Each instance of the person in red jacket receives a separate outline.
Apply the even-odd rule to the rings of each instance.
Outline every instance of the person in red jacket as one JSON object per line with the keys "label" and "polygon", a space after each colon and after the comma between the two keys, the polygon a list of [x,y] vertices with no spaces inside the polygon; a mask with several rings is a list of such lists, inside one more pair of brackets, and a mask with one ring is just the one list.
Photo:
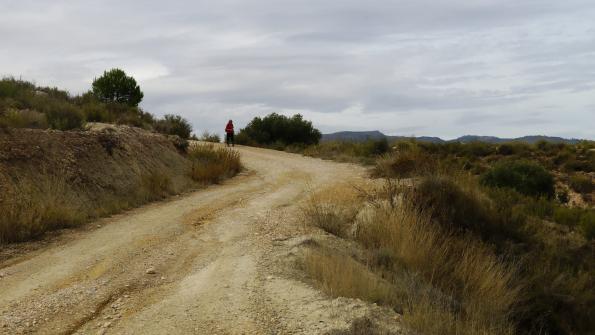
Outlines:
{"label": "person in red jacket", "polygon": [[234,126],[232,120],[229,120],[225,128],[226,136],[226,142],[227,146],[230,146],[230,142],[232,146],[235,146],[234,139]]}

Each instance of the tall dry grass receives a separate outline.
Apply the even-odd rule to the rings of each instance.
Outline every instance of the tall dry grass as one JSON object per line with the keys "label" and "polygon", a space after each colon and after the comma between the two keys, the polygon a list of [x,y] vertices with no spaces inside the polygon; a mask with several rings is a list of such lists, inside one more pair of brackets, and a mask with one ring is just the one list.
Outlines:
{"label": "tall dry grass", "polygon": [[[164,171],[154,170],[139,175],[131,188],[124,190],[106,189],[92,195],[87,194],[83,185],[75,186],[59,176],[54,176],[41,173],[36,176],[36,180],[26,179],[6,182],[1,185],[4,189],[0,193],[0,244],[5,243],[23,241],[37,237],[48,231],[75,226],[95,218],[106,216],[178,193],[184,190],[174,186],[172,180],[175,176],[169,175]],[[235,151],[209,146],[198,146],[191,149],[189,153],[191,177],[201,184],[215,183],[238,173],[242,168],[239,154]],[[185,189],[192,186],[185,184]]]}
{"label": "tall dry grass", "polygon": [[[328,231],[327,226],[341,226],[341,236],[356,240],[373,255],[381,255],[381,260],[372,263],[379,265],[375,270],[391,281],[392,288],[382,292],[388,296],[383,299],[376,297],[378,290],[374,287],[362,286],[360,277],[343,273],[347,269],[354,267],[351,260],[335,257],[321,256],[309,259],[309,272],[321,272],[313,275],[325,290],[332,293],[345,292],[353,296],[356,291],[359,298],[379,300],[403,311],[405,321],[414,329],[425,334],[514,334],[514,325],[511,319],[513,309],[520,298],[520,288],[513,284],[515,269],[501,262],[491,249],[470,235],[455,234],[434,223],[429,212],[421,211],[405,197],[387,196],[385,190],[379,190],[375,198],[364,201],[353,201],[345,203],[345,199],[356,199],[362,194],[361,190],[351,189],[351,196],[346,195],[347,189],[328,191],[328,195],[338,195],[334,200],[332,196],[322,197],[316,195],[304,212],[307,221]],[[328,271],[335,271],[337,279],[327,278]],[[358,215],[343,215],[347,212]]]}
{"label": "tall dry grass", "polygon": [[333,187],[319,190],[311,195],[306,203],[302,208],[302,213],[304,216],[304,221],[334,235],[342,237],[347,237],[351,228],[350,223],[354,220],[363,201],[362,195],[353,192],[353,186],[346,184],[338,184]]}
{"label": "tall dry grass", "polygon": [[192,163],[190,175],[193,180],[203,183],[217,183],[224,179],[235,175],[240,172],[243,168],[240,158],[239,152],[223,147],[216,147],[211,144],[199,144],[191,147],[188,151],[188,156]]}
{"label": "tall dry grass", "polygon": [[91,219],[113,214],[148,202],[162,199],[177,192],[172,186],[170,177],[160,172],[152,172],[139,177],[139,181],[135,188],[124,194],[113,194],[111,190],[99,195],[96,201],[92,202],[85,196],[77,193],[74,187],[62,177],[40,174],[35,181],[29,179],[5,183],[3,195],[0,199],[0,243],[17,242],[35,238],[48,231],[64,228],[77,226]]}
{"label": "tall dry grass", "polygon": [[313,277],[322,289],[334,296],[340,296],[360,299],[383,304],[394,304],[397,302],[396,297],[396,292],[393,286],[373,273],[365,266],[352,259],[351,257],[327,250],[309,250],[306,254],[304,260],[304,267],[307,273]]}
{"label": "tall dry grass", "polygon": [[0,243],[20,241],[38,236],[46,231],[77,225],[85,219],[80,198],[71,190],[63,179],[47,177],[38,181],[22,180],[12,183],[6,183],[0,200]]}
{"label": "tall dry grass", "polygon": [[405,316],[405,320],[417,320],[428,315],[425,311],[429,308],[436,309],[436,313],[453,314],[452,319],[458,322],[446,324],[444,329],[451,329],[455,332],[441,332],[441,334],[507,334],[514,328],[509,323],[512,309],[519,298],[519,288],[513,286],[514,270],[500,261],[487,246],[468,236],[457,236],[432,223],[429,215],[420,212],[408,204],[404,203],[396,207],[386,204],[379,207],[367,207],[358,218],[358,230],[355,239],[367,247],[386,250],[408,270],[421,274],[425,281],[445,294],[452,297],[454,306],[447,309],[443,303],[432,305],[432,301],[441,301],[430,297],[426,299],[413,299]]}

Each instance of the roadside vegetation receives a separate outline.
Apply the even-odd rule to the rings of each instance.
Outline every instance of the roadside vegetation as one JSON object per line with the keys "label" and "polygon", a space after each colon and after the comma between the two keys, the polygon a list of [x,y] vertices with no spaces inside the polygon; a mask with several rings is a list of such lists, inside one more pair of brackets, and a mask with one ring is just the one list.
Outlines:
{"label": "roadside vegetation", "polygon": [[265,147],[278,150],[284,150],[288,147],[294,148],[294,150],[301,149],[309,145],[316,144],[320,141],[321,135],[320,131],[314,127],[310,121],[306,120],[299,114],[289,117],[275,113],[272,113],[262,118],[258,117],[254,118],[246,127],[240,130],[235,139],[237,144]]}
{"label": "roadside vegetation", "polygon": [[195,138],[195,140],[197,140],[205,142],[215,143],[219,143],[221,142],[221,138],[218,134],[207,132],[209,131],[204,131],[200,138]]}
{"label": "roadside vegetation", "polygon": [[[0,186],[0,244],[22,241],[38,237],[47,231],[76,226],[82,223],[207,184],[217,183],[238,173],[242,168],[238,152],[209,145],[190,146],[188,139],[192,136],[192,128],[188,121],[177,115],[167,115],[158,119],[138,106],[144,95],[134,78],[119,69],[111,69],[93,81],[91,89],[84,94],[73,96],[66,91],[50,87],[40,87],[30,82],[14,78],[0,79]],[[85,131],[87,122],[94,122],[133,126],[137,128],[96,127],[93,131]],[[48,129],[61,130],[56,133],[21,129]],[[216,136],[208,135],[205,141],[219,142]],[[161,136],[145,132],[136,128],[168,135]]]}
{"label": "roadside vegetation", "polygon": [[188,155],[192,165],[190,175],[194,181],[205,184],[218,183],[222,180],[233,176],[239,173],[243,169],[241,162],[239,152],[223,147],[215,147],[211,144],[198,144],[190,147]]}
{"label": "roadside vegetation", "polygon": [[381,140],[358,143],[328,142],[305,148],[302,152],[307,155],[369,164],[373,178],[364,185],[336,185],[329,189],[316,191],[303,209],[305,223],[319,228],[360,251],[349,252],[329,245],[310,247],[303,259],[304,269],[322,289],[334,296],[354,297],[389,306],[403,315],[404,322],[420,334],[587,334],[595,331],[595,259],[595,210],[593,206],[593,186],[595,155],[593,141],[571,145],[540,142],[534,145],[511,143],[497,145],[482,143],[455,143],[437,144],[403,141],[384,146]]}
{"label": "roadside vegetation", "polygon": [[238,152],[224,148],[217,148],[211,145],[190,146],[187,155],[178,158],[186,167],[189,182],[176,184],[173,180],[182,177],[176,175],[174,170],[157,168],[140,175],[132,174],[131,186],[127,187],[125,191],[118,191],[118,181],[114,180],[111,188],[103,189],[101,194],[93,194],[94,200],[90,201],[89,197],[81,195],[82,190],[68,182],[63,176],[43,173],[37,173],[34,177],[2,181],[3,192],[0,197],[0,244],[27,240],[41,236],[47,231],[76,226],[94,219],[109,215],[153,201],[160,200],[172,195],[213,183],[218,183],[239,173],[242,168]]}
{"label": "roadside vegetation", "polygon": [[78,196],[77,191],[69,186],[68,182],[62,178],[53,176],[39,176],[38,181],[20,180],[3,185],[6,190],[0,201],[0,212],[4,213],[0,219],[0,244],[24,241],[41,236],[46,232],[64,228],[74,227],[93,219],[112,214],[131,208],[136,207],[148,202],[162,199],[181,190],[176,190],[172,187],[170,177],[165,174],[155,172],[151,174],[141,176],[138,181],[137,188],[130,193],[120,196],[103,195],[101,201],[90,204],[82,197]]}
{"label": "roadside vegetation", "polygon": [[134,78],[127,76],[122,70],[113,69],[105,72],[101,77],[94,80],[91,90],[83,94],[74,96],[68,92],[54,87],[40,87],[31,82],[9,77],[0,79],[0,128],[24,128],[70,130],[83,129],[86,122],[96,122],[129,125],[170,135],[176,135],[184,139],[189,139],[192,129],[189,123],[180,116],[168,115],[160,119],[155,117],[138,106],[144,96]]}

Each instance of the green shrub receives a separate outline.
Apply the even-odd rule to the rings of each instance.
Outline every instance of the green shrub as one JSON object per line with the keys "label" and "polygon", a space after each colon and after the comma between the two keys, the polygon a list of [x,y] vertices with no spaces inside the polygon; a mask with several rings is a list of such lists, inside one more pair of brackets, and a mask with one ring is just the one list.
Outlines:
{"label": "green shrub", "polygon": [[378,156],[387,153],[390,149],[388,141],[385,137],[380,139],[372,139],[365,141],[361,147],[363,149],[359,156]]}
{"label": "green shrub", "polygon": [[593,192],[595,186],[590,176],[589,175],[575,174],[570,177],[569,183],[571,188],[577,192],[583,194],[587,194]]}
{"label": "green shrub", "polygon": [[0,126],[4,127],[21,128],[27,128],[44,129],[48,128],[47,118],[44,114],[31,110],[20,110],[10,109],[2,113],[0,111]]}
{"label": "green shrub", "polygon": [[544,197],[538,197],[540,198],[533,197],[527,198],[529,199],[524,199],[524,211],[528,214],[540,218],[544,219],[549,218],[554,214],[555,204],[552,200]]}
{"label": "green shrub", "polygon": [[95,122],[110,123],[114,122],[114,117],[106,107],[104,104],[94,103],[91,103],[83,105],[82,110],[84,114],[87,121],[90,122]]}
{"label": "green shrub", "polygon": [[417,150],[407,150],[384,155],[376,161],[376,165],[372,173],[375,177],[400,178],[408,178],[425,174],[430,173],[436,170],[436,161],[432,157]]}
{"label": "green shrub", "polygon": [[580,159],[576,158],[578,157],[574,157],[570,159],[569,159],[564,166],[564,169],[569,172],[580,172],[578,171],[586,172],[590,172],[594,171],[595,167],[595,160],[591,159],[592,160],[584,159],[586,160]]}
{"label": "green shrub", "polygon": [[472,142],[463,144],[463,151],[464,155],[469,156],[479,157],[483,157],[493,153],[495,148],[494,149],[494,145],[488,143],[482,142]]}
{"label": "green shrub", "polygon": [[496,165],[482,176],[481,180],[483,184],[491,187],[510,188],[514,189],[523,194],[536,197],[543,196],[550,198],[554,196],[554,180],[551,174],[544,168],[540,165],[532,162],[524,161],[505,161]]}
{"label": "green shrub", "polygon": [[[78,96],[71,97],[68,92],[54,88],[37,86],[32,83],[11,78],[0,79],[0,126],[4,127],[51,128],[65,130],[81,128],[84,121],[123,124],[150,129],[154,129],[155,119],[150,113],[145,112],[134,104],[124,102],[127,98],[119,95],[114,99],[102,99],[96,96],[91,91]],[[161,122],[159,126],[166,126],[164,132],[184,132],[166,122]]]}
{"label": "green shrub", "polygon": [[560,206],[554,209],[553,218],[555,222],[564,225],[573,227],[579,225],[579,224],[584,213],[583,209],[577,208],[572,208]]}
{"label": "green shrub", "polygon": [[49,124],[53,129],[64,130],[68,130],[77,129],[81,128],[84,122],[84,116],[81,110],[73,105],[67,104],[58,104],[60,105],[53,106],[45,112]]}
{"label": "green shrub", "polygon": [[507,143],[500,145],[497,149],[498,154],[505,155],[511,155],[515,153],[515,151],[513,145],[508,143]]}
{"label": "green shrub", "polygon": [[423,178],[415,188],[411,190],[408,196],[409,200],[414,204],[419,207],[422,212],[429,212],[433,218],[446,227],[452,230],[463,231],[468,230],[479,232],[486,230],[491,230],[490,226],[493,225],[493,219],[495,215],[489,206],[489,203],[477,193],[464,189],[458,185],[456,181],[448,177],[438,176],[429,176]]}
{"label": "green shrub", "polygon": [[579,222],[579,226],[580,226],[583,232],[583,233],[587,239],[591,240],[595,239],[595,210],[591,210],[582,215]]}
{"label": "green shrub", "polygon": [[161,133],[172,135],[176,135],[184,139],[188,139],[192,131],[192,127],[188,121],[178,115],[173,115],[169,114],[165,115],[163,119],[157,121],[155,125],[155,130]]}
{"label": "green shrub", "polygon": [[281,148],[288,145],[297,144],[309,145],[318,143],[321,137],[321,133],[313,127],[311,122],[306,120],[299,114],[289,117],[275,113],[271,113],[263,118],[257,117],[252,120],[245,128],[241,129],[236,138],[237,144],[256,145],[266,145],[264,146],[276,145]]}

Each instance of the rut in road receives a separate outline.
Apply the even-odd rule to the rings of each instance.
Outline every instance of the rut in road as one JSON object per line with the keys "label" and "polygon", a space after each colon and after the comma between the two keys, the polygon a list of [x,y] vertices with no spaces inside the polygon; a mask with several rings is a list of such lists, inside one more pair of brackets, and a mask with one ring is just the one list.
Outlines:
{"label": "rut in road", "polygon": [[13,334],[35,333],[40,334],[325,334],[335,329],[346,329],[354,319],[373,313],[388,313],[380,308],[349,299],[331,299],[307,285],[290,277],[284,269],[292,267],[291,253],[301,241],[298,204],[308,191],[338,181],[354,181],[364,178],[364,169],[353,165],[334,163],[270,150],[238,147],[248,171],[224,184],[144,207],[93,223],[99,228],[78,232],[68,239],[48,246],[0,265],[4,277],[0,281],[0,333]]}

